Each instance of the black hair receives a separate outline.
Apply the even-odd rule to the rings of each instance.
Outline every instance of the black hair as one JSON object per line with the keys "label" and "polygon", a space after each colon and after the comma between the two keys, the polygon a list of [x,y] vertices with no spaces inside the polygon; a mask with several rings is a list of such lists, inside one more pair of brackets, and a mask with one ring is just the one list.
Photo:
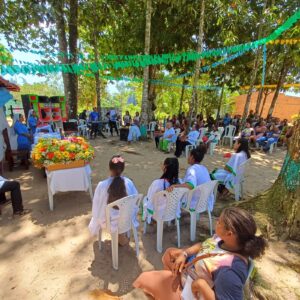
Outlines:
{"label": "black hair", "polygon": [[113,162],[114,158],[123,158],[119,155],[114,155],[109,162],[109,169],[114,172],[114,177],[108,189],[108,199],[107,203],[111,203],[126,196],[127,196],[127,194],[124,180],[121,176],[121,175],[124,170],[125,166],[125,162],[120,160],[116,162]]}
{"label": "black hair", "polygon": [[257,227],[254,219],[251,214],[247,211],[243,209],[236,207],[228,207],[223,210],[220,217],[221,220],[224,224],[226,230],[230,230],[235,234],[240,248],[239,253],[246,257],[250,257],[254,259],[264,254],[265,249],[267,246],[267,242],[262,235],[256,236]]}
{"label": "black hair", "polygon": [[244,151],[246,153],[248,160],[251,157],[249,149],[249,141],[247,139],[243,138],[239,138],[237,141],[240,145],[238,149],[237,148],[236,153],[238,153],[242,151]]}
{"label": "black hair", "polygon": [[179,183],[178,182],[179,170],[179,162],[177,158],[166,158],[164,162],[165,170],[161,177],[161,179],[167,179],[170,184],[170,185]]}
{"label": "black hair", "polygon": [[193,149],[192,150],[190,154],[194,159],[194,160],[196,163],[200,163],[203,159],[207,151],[206,145],[204,144],[200,144],[197,148]]}

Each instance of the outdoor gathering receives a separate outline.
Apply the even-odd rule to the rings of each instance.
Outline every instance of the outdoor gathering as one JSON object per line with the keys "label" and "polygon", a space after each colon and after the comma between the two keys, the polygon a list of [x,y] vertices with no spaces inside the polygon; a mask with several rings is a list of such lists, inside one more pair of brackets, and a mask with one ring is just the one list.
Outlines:
{"label": "outdoor gathering", "polygon": [[147,300],[263,300],[300,299],[300,16],[299,2],[292,0],[225,1],[215,0],[59,0],[3,0],[0,4],[0,272],[0,300],[28,299]]}

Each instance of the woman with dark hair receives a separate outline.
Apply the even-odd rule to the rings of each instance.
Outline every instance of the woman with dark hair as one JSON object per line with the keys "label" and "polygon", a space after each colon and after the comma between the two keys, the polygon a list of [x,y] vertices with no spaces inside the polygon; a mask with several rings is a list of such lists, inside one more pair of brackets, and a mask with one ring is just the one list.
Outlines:
{"label": "woman with dark hair", "polygon": [[172,185],[179,183],[180,181],[178,177],[179,171],[179,163],[177,158],[166,158],[163,163],[162,168],[163,173],[159,180],[157,179],[153,181],[148,189],[147,195],[148,196],[144,198],[143,203],[144,208],[143,213],[144,211],[143,218],[145,219],[147,214],[148,218],[148,222],[150,222],[152,213],[153,211],[153,204],[152,200],[154,195],[158,192],[165,190]]}
{"label": "woman with dark hair", "polygon": [[[171,191],[175,188],[187,188],[191,190],[198,186],[207,182],[211,181],[209,173],[206,167],[203,165],[201,163],[205,155],[207,150],[206,145],[202,144],[196,148],[191,151],[188,158],[188,162],[190,166],[186,171],[185,176],[183,180],[183,183],[170,186],[167,190]],[[211,211],[213,208],[214,202],[213,193],[210,197],[208,204]],[[192,208],[196,205],[197,199],[192,199],[190,207]]]}
{"label": "woman with dark hair", "polygon": [[[120,175],[124,172],[125,162],[124,158],[119,155],[114,155],[109,162],[110,177],[107,179],[98,183],[97,187],[94,194],[92,209],[92,218],[89,224],[89,228],[92,235],[97,235],[100,229],[106,228],[106,205],[129,195],[139,194],[133,182],[129,178]],[[113,220],[117,222],[118,214],[119,214],[118,209],[114,209],[114,216]],[[119,236],[119,243],[122,244],[122,243]]]}
{"label": "woman with dark hair", "polygon": [[248,140],[243,138],[239,138],[234,145],[234,149],[236,153],[232,155],[228,162],[226,164],[224,169],[215,169],[211,174],[211,178],[214,180],[218,180],[220,184],[218,188],[222,194],[227,194],[229,190],[233,189],[236,183],[237,178],[237,174],[239,166],[246,161],[251,157],[249,150]]}
{"label": "woman with dark hair", "polygon": [[215,227],[216,234],[202,243],[198,243],[188,248],[184,249],[171,248],[167,249],[162,259],[165,270],[145,272],[141,274],[133,284],[134,288],[141,288],[146,293],[156,299],[180,300],[181,299],[226,299],[243,300],[243,287],[248,277],[249,263],[249,258],[254,259],[263,255],[267,244],[266,240],[261,236],[256,235],[257,227],[252,215],[243,209],[235,207],[230,207],[224,209]]}

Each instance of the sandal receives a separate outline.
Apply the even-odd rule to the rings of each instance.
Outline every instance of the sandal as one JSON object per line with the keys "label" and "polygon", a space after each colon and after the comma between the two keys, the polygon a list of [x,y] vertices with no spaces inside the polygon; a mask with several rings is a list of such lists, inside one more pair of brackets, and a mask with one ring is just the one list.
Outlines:
{"label": "sandal", "polygon": [[23,216],[30,213],[32,211],[29,209],[23,209],[22,211],[18,211],[13,214],[15,216]]}

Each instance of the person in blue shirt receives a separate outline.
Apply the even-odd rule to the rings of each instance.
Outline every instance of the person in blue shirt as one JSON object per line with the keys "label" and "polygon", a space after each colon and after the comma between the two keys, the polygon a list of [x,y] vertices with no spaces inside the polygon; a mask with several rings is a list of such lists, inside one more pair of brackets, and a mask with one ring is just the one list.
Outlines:
{"label": "person in blue shirt", "polygon": [[24,118],[22,114],[20,114],[14,125],[14,129],[16,133],[18,136],[17,138],[18,150],[26,150],[30,151],[32,142],[31,144],[32,137],[28,130],[27,126],[22,122],[24,122]]}
{"label": "person in blue shirt", "polygon": [[91,128],[91,136],[92,138],[94,134],[94,138],[96,138],[98,131],[99,114],[96,107],[94,107],[92,112],[90,113],[89,117],[89,121],[92,123]]}
{"label": "person in blue shirt", "polygon": [[172,121],[168,121],[166,125],[166,129],[163,135],[159,140],[159,149],[163,151],[168,152],[168,147],[169,143],[175,143],[176,141],[177,135],[176,137],[175,129],[174,129]]}
{"label": "person in blue shirt", "polygon": [[38,120],[37,115],[36,117],[36,112],[34,110],[30,110],[28,116],[28,124],[30,131],[31,134],[34,135],[36,131]]}
{"label": "person in blue shirt", "polygon": [[117,126],[117,114],[115,110],[110,110],[108,114],[107,115],[109,119],[109,124],[111,136],[113,136],[113,130],[114,128],[117,134],[118,136],[119,134]]}
{"label": "person in blue shirt", "polygon": [[176,142],[176,148],[175,155],[178,159],[179,158],[187,145],[196,145],[197,140],[199,137],[199,128],[197,124],[195,124],[194,126],[193,124],[192,130],[186,135],[179,136]]}
{"label": "person in blue shirt", "polygon": [[227,113],[226,113],[223,119],[223,126],[225,127],[229,125],[230,125],[231,121],[231,118],[229,114]]}

